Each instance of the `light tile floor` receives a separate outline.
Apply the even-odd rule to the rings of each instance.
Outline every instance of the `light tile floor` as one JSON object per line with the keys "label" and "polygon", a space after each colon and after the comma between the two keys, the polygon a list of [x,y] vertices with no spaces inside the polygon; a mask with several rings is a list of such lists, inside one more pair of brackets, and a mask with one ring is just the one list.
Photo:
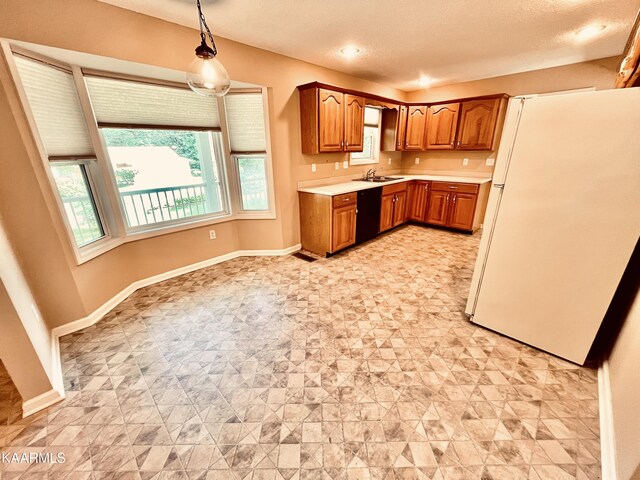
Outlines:
{"label": "light tile floor", "polygon": [[4,452],[65,452],[66,463],[55,465],[0,465],[2,480],[20,479],[299,479],[394,480],[417,479],[595,479],[600,477],[598,410],[596,374],[468,323],[463,310],[480,237],[408,225],[335,257],[310,263],[290,256],[275,258],[241,258],[175,278],[136,292],[95,326],[60,339],[68,398],[62,403],[25,420],[19,419],[19,398],[0,367],[0,446]]}

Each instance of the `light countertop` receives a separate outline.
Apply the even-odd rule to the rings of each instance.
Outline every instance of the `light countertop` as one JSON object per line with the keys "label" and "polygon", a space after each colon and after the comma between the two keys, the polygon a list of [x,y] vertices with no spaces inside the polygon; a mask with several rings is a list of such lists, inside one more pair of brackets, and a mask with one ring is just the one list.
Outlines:
{"label": "light countertop", "polygon": [[303,192],[331,196],[388,185],[414,180],[423,180],[449,182],[477,184],[483,184],[491,181],[490,177],[467,177],[451,176],[429,175],[391,174],[390,177],[397,177],[400,179],[384,182],[352,181],[323,186],[298,188],[298,192]]}

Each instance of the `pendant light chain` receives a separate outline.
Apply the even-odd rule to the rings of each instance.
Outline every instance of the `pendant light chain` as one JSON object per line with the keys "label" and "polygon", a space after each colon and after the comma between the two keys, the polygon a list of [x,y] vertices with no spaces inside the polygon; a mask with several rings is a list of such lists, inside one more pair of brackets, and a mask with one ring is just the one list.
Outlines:
{"label": "pendant light chain", "polygon": [[214,57],[217,53],[217,49],[214,40],[213,36],[206,22],[205,16],[203,14],[200,0],[196,0],[197,4],[198,14],[199,12],[200,32],[202,42],[206,44],[205,35],[203,28],[205,29],[211,43],[211,47],[213,52]]}

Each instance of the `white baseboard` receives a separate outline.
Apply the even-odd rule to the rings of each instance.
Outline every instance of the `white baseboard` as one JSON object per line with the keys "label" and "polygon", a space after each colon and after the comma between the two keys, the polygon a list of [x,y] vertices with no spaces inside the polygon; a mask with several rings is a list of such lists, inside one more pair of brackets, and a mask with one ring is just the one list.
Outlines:
{"label": "white baseboard", "polygon": [[64,399],[64,395],[54,388],[29,400],[23,401],[22,406],[23,418],[27,417]]}
{"label": "white baseboard", "polygon": [[616,457],[615,448],[613,415],[608,360],[605,360],[598,370],[598,384],[599,404],[600,426],[601,460],[602,476],[602,480],[617,480]]}

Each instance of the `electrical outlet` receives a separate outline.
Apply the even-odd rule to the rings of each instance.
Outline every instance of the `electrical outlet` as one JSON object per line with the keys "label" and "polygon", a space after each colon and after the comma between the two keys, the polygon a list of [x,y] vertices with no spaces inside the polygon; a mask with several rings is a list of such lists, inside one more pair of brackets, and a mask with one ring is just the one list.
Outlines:
{"label": "electrical outlet", "polygon": [[349,165],[349,162],[346,160],[344,160],[343,163],[343,167],[344,169],[348,169]]}
{"label": "electrical outlet", "polygon": [[495,165],[495,158],[487,158],[486,161],[486,166],[491,166]]}
{"label": "electrical outlet", "polygon": [[339,170],[339,162],[335,162],[335,170]]}
{"label": "electrical outlet", "polygon": [[420,159],[421,158],[417,157],[415,159],[415,163],[417,166],[420,162]]}
{"label": "electrical outlet", "polygon": [[391,165],[392,164],[392,160],[389,156],[388,161],[388,165]]}
{"label": "electrical outlet", "polygon": [[317,170],[316,163],[312,163],[312,168],[311,166],[312,172],[316,172]]}
{"label": "electrical outlet", "polygon": [[469,162],[469,159],[468,158],[464,158],[463,161],[463,166],[467,166]]}
{"label": "electrical outlet", "polygon": [[210,230],[209,232],[209,236],[210,240],[212,240],[216,239],[216,234],[215,230]]}

